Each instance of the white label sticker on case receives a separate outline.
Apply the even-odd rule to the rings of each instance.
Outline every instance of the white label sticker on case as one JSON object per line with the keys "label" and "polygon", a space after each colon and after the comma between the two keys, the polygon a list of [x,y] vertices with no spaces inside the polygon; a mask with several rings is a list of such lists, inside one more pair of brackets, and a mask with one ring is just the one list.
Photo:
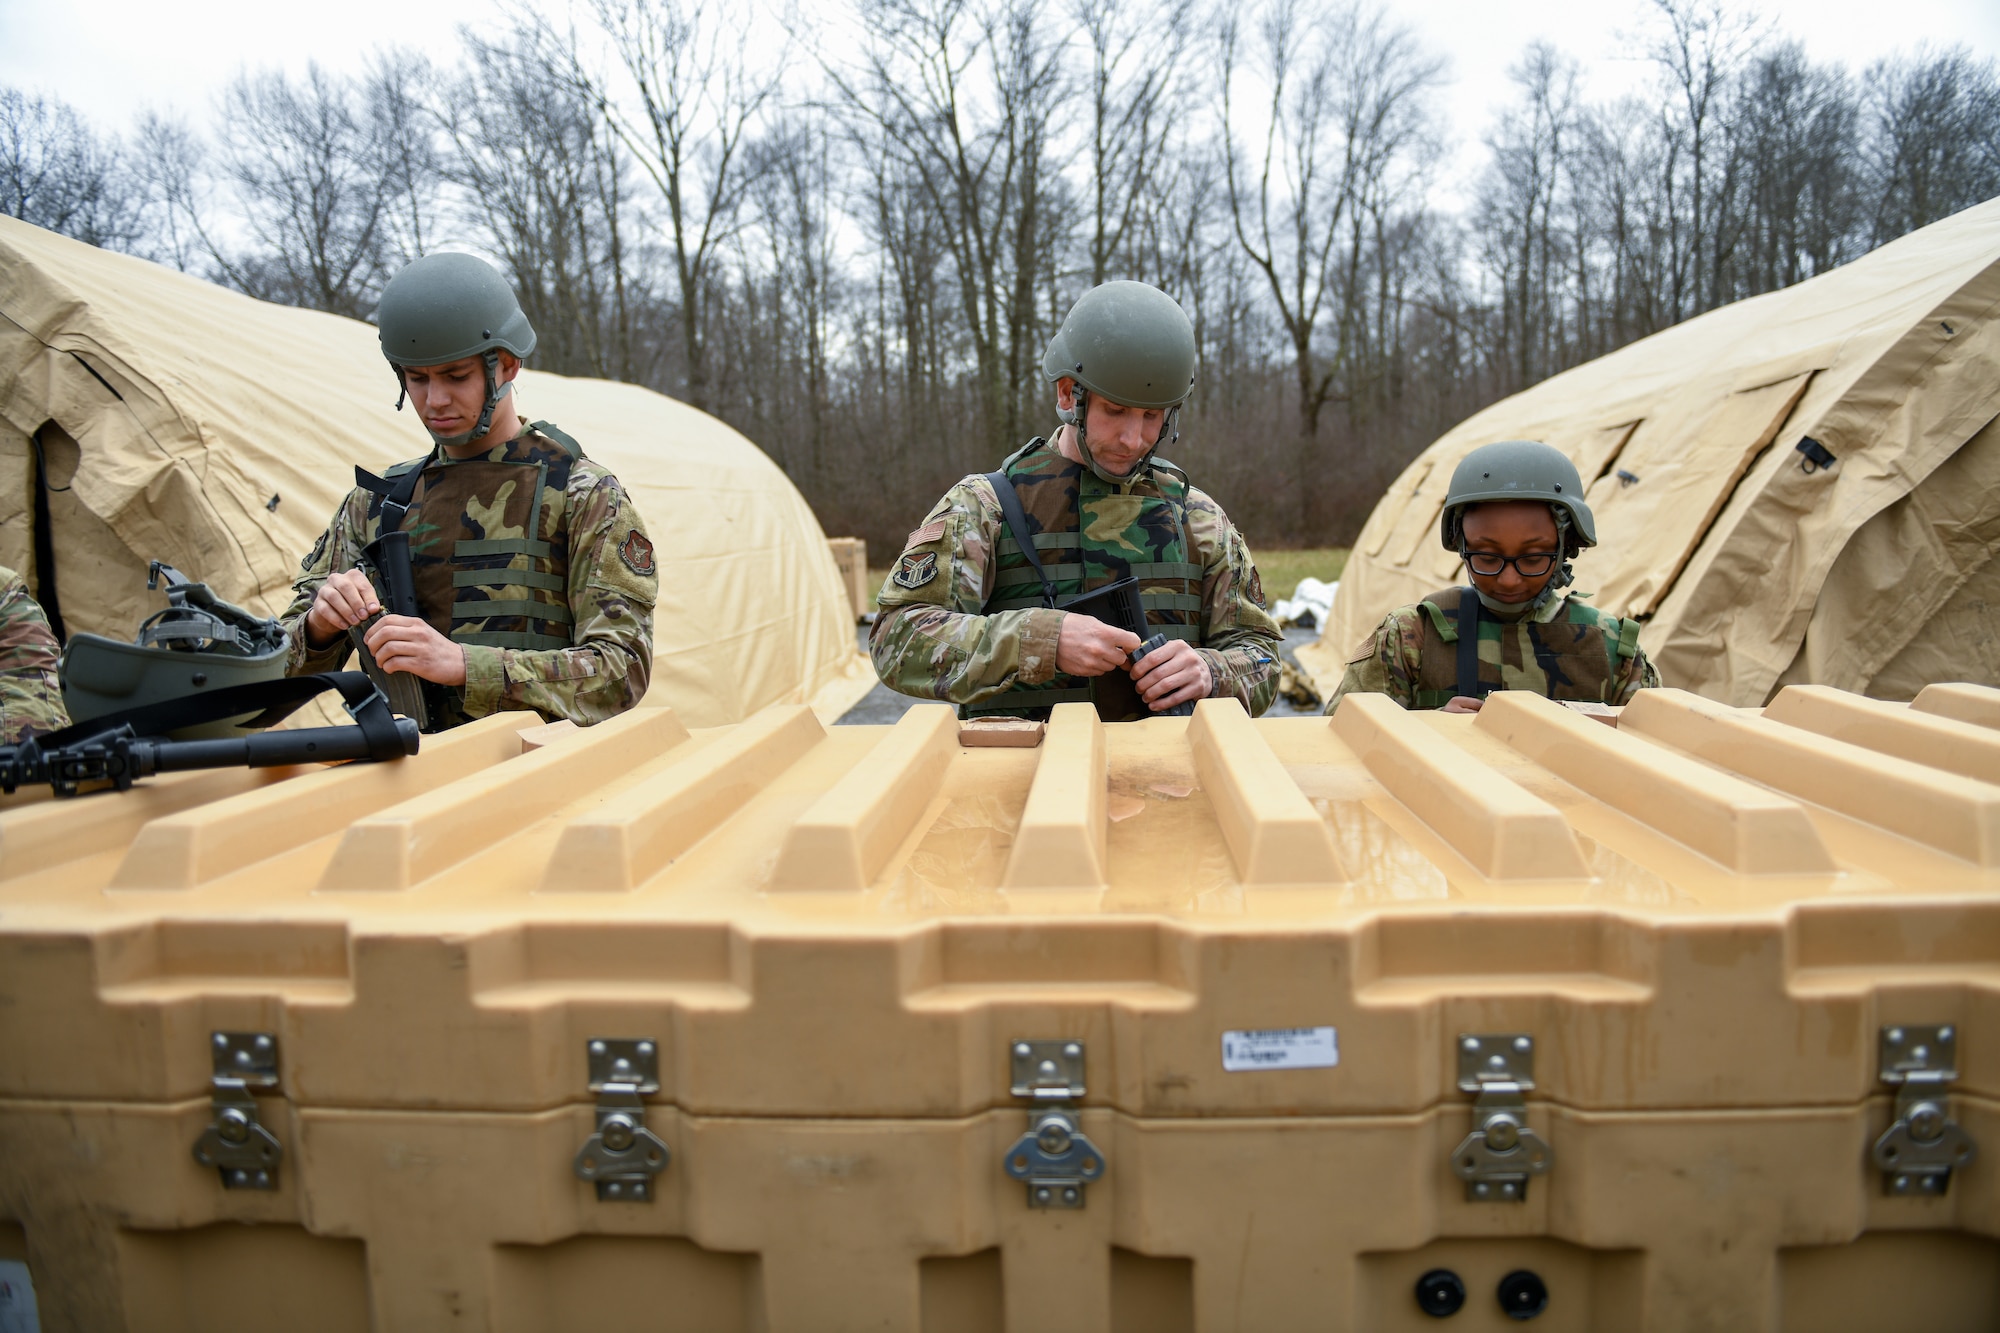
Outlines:
{"label": "white label sticker on case", "polygon": [[1327,1027],[1225,1031],[1222,1038],[1223,1067],[1227,1073],[1258,1070],[1332,1068],[1339,1063],[1336,1028]]}
{"label": "white label sticker on case", "polygon": [[40,1327],[34,1291],[26,1264],[18,1261],[0,1259],[0,1333],[38,1333]]}

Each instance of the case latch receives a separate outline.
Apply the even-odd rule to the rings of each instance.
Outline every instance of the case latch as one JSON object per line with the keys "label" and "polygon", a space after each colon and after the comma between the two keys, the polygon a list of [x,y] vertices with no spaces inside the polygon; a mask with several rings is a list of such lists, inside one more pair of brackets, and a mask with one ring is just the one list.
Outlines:
{"label": "case latch", "polygon": [[652,1178],[666,1169],[670,1155],[666,1144],[646,1128],[643,1096],[659,1092],[657,1047],[652,1040],[593,1038],[586,1043],[589,1089],[596,1097],[596,1129],[574,1156],[574,1172],[578,1178],[594,1183],[600,1201],[650,1202]]}
{"label": "case latch", "polygon": [[279,1083],[277,1042],[274,1034],[218,1031],[211,1034],[213,1119],[192,1148],[193,1157],[200,1165],[217,1168],[224,1189],[276,1190],[277,1170],[283,1151],[280,1142],[260,1122],[252,1089],[273,1090]]}
{"label": "case latch", "polygon": [[1953,1025],[1895,1025],[1880,1029],[1881,1080],[1897,1087],[1894,1121],[1875,1143],[1871,1155],[1882,1172],[1885,1194],[1942,1196],[1947,1192],[1953,1168],[1968,1165],[1977,1155],[1976,1145],[1960,1126],[1948,1117],[1946,1086],[1956,1079],[1956,1031]]}
{"label": "case latch", "polygon": [[1452,1170],[1464,1181],[1467,1201],[1525,1203],[1530,1177],[1547,1173],[1553,1165],[1553,1149],[1525,1123],[1525,1092],[1533,1088],[1534,1040],[1527,1034],[1461,1034],[1457,1040],[1458,1088],[1474,1096],[1472,1133],[1452,1152]]}
{"label": "case latch", "polygon": [[1030,1207],[1046,1209],[1079,1209],[1085,1206],[1085,1185],[1101,1178],[1105,1170],[1104,1156],[1080,1129],[1075,1104],[1085,1095],[1083,1043],[1075,1041],[1016,1041],[1010,1046],[1012,1096],[1034,1102],[1027,1131],[1006,1153],[1003,1164],[1008,1175],[1025,1183]]}

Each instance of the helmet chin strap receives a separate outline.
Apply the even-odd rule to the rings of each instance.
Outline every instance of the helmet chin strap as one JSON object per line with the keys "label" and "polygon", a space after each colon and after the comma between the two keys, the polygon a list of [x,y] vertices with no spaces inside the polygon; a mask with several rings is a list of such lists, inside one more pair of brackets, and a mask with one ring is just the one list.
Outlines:
{"label": "helmet chin strap", "polygon": [[[440,446],[451,447],[467,444],[486,435],[491,427],[491,422],[498,405],[512,390],[512,382],[500,383],[498,376],[499,354],[497,349],[488,349],[482,356],[486,390],[483,407],[474,427],[465,432],[447,436],[431,432],[435,443]],[[402,367],[396,367],[399,386],[399,393],[396,408],[399,412],[408,393]]]}
{"label": "helmet chin strap", "polygon": [[1089,391],[1079,383],[1075,387],[1075,405],[1068,409],[1058,408],[1059,418],[1074,428],[1078,449],[1088,470],[1102,481],[1114,485],[1126,484],[1136,479],[1163,445],[1169,445],[1178,440],[1177,426],[1180,404],[1168,410],[1163,419],[1160,431],[1152,447],[1123,474],[1112,474],[1099,463],[1089,445],[1086,428]]}

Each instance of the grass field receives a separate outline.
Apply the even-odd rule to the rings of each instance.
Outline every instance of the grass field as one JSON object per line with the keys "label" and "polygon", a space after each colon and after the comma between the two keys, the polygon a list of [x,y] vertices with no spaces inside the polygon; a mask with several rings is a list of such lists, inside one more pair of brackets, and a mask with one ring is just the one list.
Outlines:
{"label": "grass field", "polygon": [[1330,547],[1287,550],[1265,550],[1252,552],[1267,601],[1272,602],[1291,597],[1300,579],[1311,577],[1330,582],[1340,579],[1349,555],[1349,548]]}
{"label": "grass field", "polygon": [[[1330,547],[1292,550],[1270,550],[1253,553],[1268,602],[1289,598],[1301,579],[1311,576],[1328,582],[1340,578],[1348,557],[1349,548]],[[877,596],[889,572],[887,566],[869,570],[871,597]]]}

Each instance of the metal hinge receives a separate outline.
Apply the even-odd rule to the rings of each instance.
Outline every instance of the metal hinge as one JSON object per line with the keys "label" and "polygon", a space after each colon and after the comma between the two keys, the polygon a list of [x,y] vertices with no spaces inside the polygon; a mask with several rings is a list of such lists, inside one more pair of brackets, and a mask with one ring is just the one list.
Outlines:
{"label": "metal hinge", "polygon": [[657,1047],[652,1040],[593,1038],[586,1043],[589,1089],[596,1097],[596,1129],[574,1156],[574,1173],[582,1180],[593,1182],[600,1201],[647,1202],[652,1199],[651,1178],[665,1170],[670,1156],[667,1146],[646,1127],[643,1096],[659,1092]]}
{"label": "metal hinge", "polygon": [[1085,1206],[1085,1185],[1104,1176],[1105,1157],[1080,1129],[1076,1103],[1085,1095],[1083,1043],[1075,1041],[1046,1041],[1016,1041],[1010,1046],[1012,1096],[1034,1102],[1027,1132],[1008,1149],[1003,1164],[1008,1175],[1025,1183],[1030,1207],[1046,1209],[1079,1209]]}
{"label": "metal hinge", "polygon": [[1547,1173],[1553,1165],[1553,1149],[1525,1124],[1525,1092],[1533,1088],[1534,1040],[1526,1034],[1461,1034],[1456,1041],[1459,1089],[1474,1095],[1472,1132],[1452,1153],[1451,1168],[1465,1183],[1467,1201],[1524,1202],[1530,1177]]}
{"label": "metal hinge", "polygon": [[1948,1191],[1952,1169],[1968,1165],[1977,1155],[1976,1145],[1960,1126],[1948,1118],[1946,1085],[1956,1079],[1956,1031],[1953,1025],[1895,1025],[1880,1029],[1881,1080],[1897,1087],[1894,1121],[1872,1147],[1872,1158],[1883,1173],[1884,1192],[1888,1194],[1941,1196]]}
{"label": "metal hinge", "polygon": [[276,1190],[278,1165],[283,1153],[282,1145],[260,1122],[252,1089],[274,1090],[279,1083],[277,1041],[273,1034],[217,1031],[211,1034],[213,1117],[191,1150],[198,1164],[216,1168],[225,1189]]}

